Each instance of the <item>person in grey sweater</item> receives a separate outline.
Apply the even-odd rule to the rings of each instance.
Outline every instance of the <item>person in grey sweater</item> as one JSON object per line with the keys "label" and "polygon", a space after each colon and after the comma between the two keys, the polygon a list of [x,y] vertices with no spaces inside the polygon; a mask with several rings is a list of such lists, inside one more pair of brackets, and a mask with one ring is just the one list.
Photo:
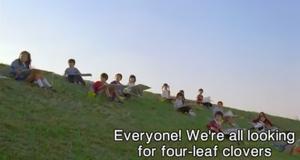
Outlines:
{"label": "person in grey sweater", "polygon": [[64,74],[67,79],[70,83],[80,84],[82,85],[86,85],[86,84],[81,75],[81,72],[75,67],[75,63],[76,63],[75,59],[69,59],[68,61],[69,67],[66,69]]}

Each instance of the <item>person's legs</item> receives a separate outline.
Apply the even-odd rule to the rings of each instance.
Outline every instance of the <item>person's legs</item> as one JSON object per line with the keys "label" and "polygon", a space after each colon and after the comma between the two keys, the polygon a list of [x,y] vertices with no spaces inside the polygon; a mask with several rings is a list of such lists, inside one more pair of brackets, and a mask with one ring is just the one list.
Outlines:
{"label": "person's legs", "polygon": [[46,78],[42,78],[41,80],[43,83],[45,87],[51,88],[52,86],[48,81]]}
{"label": "person's legs", "polygon": [[34,83],[36,84],[41,88],[45,87],[44,86],[44,84],[41,79],[37,79],[39,80],[35,80]]}
{"label": "person's legs", "polygon": [[76,78],[75,79],[76,83],[80,83],[80,84],[85,86],[86,84],[82,77],[83,76],[78,75],[74,77]]}
{"label": "person's legs", "polygon": [[69,83],[70,82],[71,83],[75,83],[75,76],[73,75],[68,75],[67,79]]}
{"label": "person's legs", "polygon": [[176,110],[182,113],[189,113],[191,109],[189,106],[184,106],[179,108]]}

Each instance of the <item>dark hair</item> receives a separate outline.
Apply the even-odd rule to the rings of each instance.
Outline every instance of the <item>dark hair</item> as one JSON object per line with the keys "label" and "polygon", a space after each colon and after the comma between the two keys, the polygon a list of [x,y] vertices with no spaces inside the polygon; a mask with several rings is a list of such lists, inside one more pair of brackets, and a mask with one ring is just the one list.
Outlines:
{"label": "dark hair", "polygon": [[223,102],[222,101],[218,101],[217,105],[218,104],[224,105],[223,104]]}
{"label": "dark hair", "polygon": [[134,82],[136,82],[136,76],[134,75],[130,75],[129,79],[134,79]]}
{"label": "dark hair", "polygon": [[201,87],[199,90],[199,92],[203,92],[204,91]]}
{"label": "dark hair", "polygon": [[108,79],[108,75],[105,73],[103,73],[102,72],[101,77],[107,80]]}
{"label": "dark hair", "polygon": [[31,54],[27,51],[22,51],[20,54],[19,58],[19,62],[21,62],[21,57],[26,54],[28,56],[28,60],[24,63],[28,66],[32,65],[31,64],[31,60],[32,62],[31,58]]}
{"label": "dark hair", "polygon": [[163,87],[169,87],[169,86],[166,82],[165,84],[164,82]]}
{"label": "dark hair", "polygon": [[215,116],[221,115],[219,116],[223,117],[223,113],[221,111],[217,111],[214,116],[217,117]]}
{"label": "dark hair", "polygon": [[269,125],[272,126],[272,124],[270,120],[269,120],[267,116],[264,112],[260,112],[258,116],[255,120],[253,120],[254,123],[258,123],[260,121],[261,117],[264,117],[265,119],[264,123]]}
{"label": "dark hair", "polygon": [[180,92],[178,94],[177,92],[176,98],[183,97],[184,99],[184,95]]}
{"label": "dark hair", "polygon": [[68,63],[74,63],[75,64],[76,63],[75,59],[70,59],[69,58]]}
{"label": "dark hair", "polygon": [[123,77],[121,73],[117,73],[116,76],[120,77],[122,80]]}

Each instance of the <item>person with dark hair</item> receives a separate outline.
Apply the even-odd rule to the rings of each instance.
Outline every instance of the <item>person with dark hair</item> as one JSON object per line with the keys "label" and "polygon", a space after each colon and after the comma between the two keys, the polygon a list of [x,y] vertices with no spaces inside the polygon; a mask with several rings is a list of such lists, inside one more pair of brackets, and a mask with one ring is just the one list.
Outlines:
{"label": "person with dark hair", "polygon": [[252,121],[253,123],[253,128],[258,130],[261,131],[266,129],[270,129],[274,126],[273,125],[267,116],[264,112],[260,112],[257,118]]}
{"label": "person with dark hair", "polygon": [[121,82],[121,81],[123,77],[121,73],[117,73],[115,76],[115,80],[110,83],[110,84],[114,86],[110,89],[110,91],[111,93],[114,98],[119,97],[117,96],[122,96],[123,94],[124,86]]}
{"label": "person with dark hair", "polygon": [[166,83],[164,83],[162,87],[162,92],[161,97],[168,100],[169,99],[171,99],[170,90],[170,86]]}
{"label": "person with dark hair", "polygon": [[222,132],[223,117],[223,113],[219,111],[214,114],[214,119],[207,124],[207,128],[211,131],[217,133]]}
{"label": "person with dark hair", "polygon": [[108,84],[107,85],[108,75],[106,73],[102,73],[100,77],[100,81],[96,81],[92,86],[94,93],[97,95],[104,93],[106,96],[110,97],[110,94],[107,86]]}
{"label": "person with dark hair", "polygon": [[43,77],[42,71],[36,69],[32,69],[31,66],[31,54],[27,51],[22,51],[20,54],[19,58],[12,62],[11,66],[10,67],[10,72],[13,77],[17,80],[24,81],[26,81],[30,83],[34,83],[38,85],[39,87],[44,88],[48,88],[52,89],[52,86],[44,76]]}
{"label": "person with dark hair", "polygon": [[177,93],[181,93],[183,97],[183,102],[184,104],[186,100],[185,95],[185,94],[184,90],[181,90]]}
{"label": "person with dark hair", "polygon": [[147,85],[140,84],[136,85],[136,76],[134,75],[130,75],[128,84],[125,87],[123,91],[124,95],[126,98],[130,98],[132,96],[140,97],[142,96],[144,91],[150,88],[151,87],[145,86]]}
{"label": "person with dark hair", "polygon": [[212,111],[213,113],[213,117],[216,113],[217,112],[222,112],[224,115],[224,109],[223,102],[222,101],[218,101],[217,105],[215,106],[214,107]]}
{"label": "person with dark hair", "polygon": [[199,94],[198,94],[196,103],[199,105],[202,105],[203,103],[203,98],[204,100],[203,94],[204,90],[202,89],[203,88],[199,89]]}
{"label": "person with dark hair", "polygon": [[115,76],[115,80],[111,82],[111,84],[118,85],[122,85],[122,83],[121,82],[123,77],[121,73],[117,73]]}
{"label": "person with dark hair", "polygon": [[10,71],[11,75],[14,76],[16,80],[26,80],[29,76],[31,73],[31,57],[30,53],[26,51],[22,51],[20,54],[19,58],[12,62],[11,66],[10,67],[11,70]]}
{"label": "person with dark hair", "polygon": [[192,108],[188,105],[186,105],[184,99],[184,95],[181,93],[183,92],[179,92],[176,97],[175,103],[174,104],[174,108],[179,112],[183,113],[187,113],[191,115],[191,116],[195,116],[195,114],[192,110]]}
{"label": "person with dark hair", "polygon": [[86,84],[82,77],[80,72],[75,66],[76,62],[75,59],[69,59],[68,61],[69,67],[66,69],[64,74],[69,82],[72,83],[84,85],[86,85]]}

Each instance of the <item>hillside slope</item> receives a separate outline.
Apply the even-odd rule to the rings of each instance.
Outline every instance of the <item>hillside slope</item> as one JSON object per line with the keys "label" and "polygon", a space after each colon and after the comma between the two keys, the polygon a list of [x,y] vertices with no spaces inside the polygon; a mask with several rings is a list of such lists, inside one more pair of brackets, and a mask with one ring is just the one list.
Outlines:
{"label": "hillside slope", "polygon": [[[205,130],[206,122],[211,119],[211,112],[204,108],[195,108],[197,116],[191,117],[180,114],[174,111],[171,104],[160,101],[159,96],[151,93],[146,93],[143,97],[130,99],[123,104],[109,102],[100,97],[95,98],[87,96],[88,88],[67,83],[62,77],[48,73],[47,77],[55,85],[56,93],[38,88],[22,82],[18,82],[10,79],[0,79],[0,159],[26,159],[30,160],[35,159],[73,159],[77,159],[126,160],[137,159],[136,147],[141,143],[127,142],[129,143],[118,143],[113,141],[114,129],[123,129],[129,131],[175,131],[179,129],[200,129]],[[294,131],[300,135],[300,123],[297,121],[276,117],[272,117],[274,123],[284,129]],[[249,127],[248,121],[256,117],[256,113],[233,110],[235,114],[239,115],[238,122],[241,127]],[[161,142],[150,144],[150,146],[160,146],[164,144],[171,146],[212,146],[212,143],[190,143],[186,142],[174,143],[166,143]],[[281,153],[274,150],[272,159],[276,159],[280,160],[285,159],[297,160],[299,157],[291,156],[285,153]],[[246,143],[245,147],[253,147],[258,145],[269,146],[269,144],[257,143]],[[230,145],[230,142],[225,142],[220,144],[221,147]],[[4,65],[0,65],[0,69],[3,69]]]}

